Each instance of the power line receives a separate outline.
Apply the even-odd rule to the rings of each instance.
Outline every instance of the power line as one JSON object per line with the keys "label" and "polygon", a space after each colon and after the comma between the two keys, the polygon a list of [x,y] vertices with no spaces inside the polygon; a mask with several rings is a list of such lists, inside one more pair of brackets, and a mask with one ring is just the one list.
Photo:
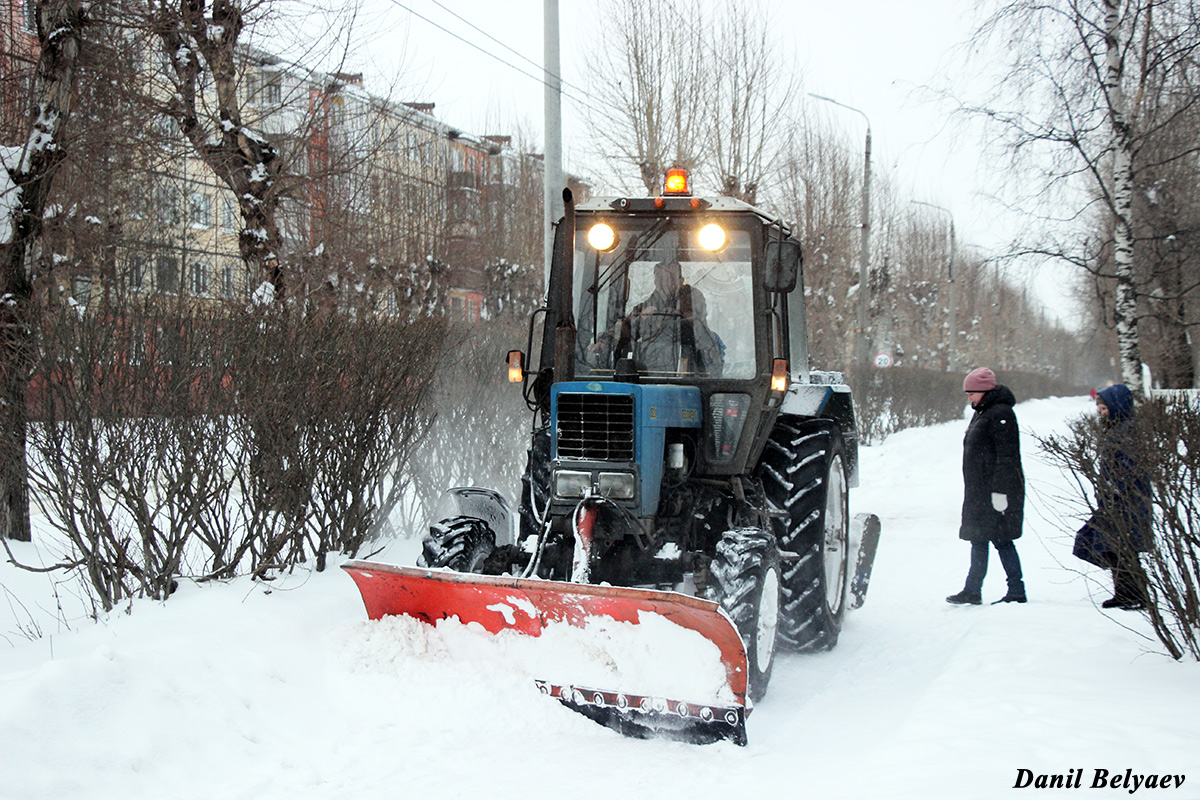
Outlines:
{"label": "power line", "polygon": [[[389,0],[395,5],[416,17],[489,57],[507,66],[517,72],[546,86],[550,85],[544,77],[531,73],[496,54],[456,33],[443,25],[421,14],[399,0]],[[598,114],[604,114],[602,110],[585,101],[562,90],[562,80],[557,76],[552,76],[558,78],[560,84],[559,91],[566,97],[574,102],[587,108]],[[527,61],[542,69],[539,65],[523,56],[519,56]],[[510,50],[507,46],[485,33],[490,38]],[[463,19],[454,13],[456,18]]]}
{"label": "power line", "polygon": [[567,82],[561,75],[556,75],[546,70],[543,65],[534,61],[477,26],[469,20],[461,16],[437,0],[429,0],[436,5],[471,28],[512,53],[529,64],[558,80],[561,86],[567,86],[587,97],[599,102],[604,102],[602,98],[597,98],[589,93],[584,89]]}

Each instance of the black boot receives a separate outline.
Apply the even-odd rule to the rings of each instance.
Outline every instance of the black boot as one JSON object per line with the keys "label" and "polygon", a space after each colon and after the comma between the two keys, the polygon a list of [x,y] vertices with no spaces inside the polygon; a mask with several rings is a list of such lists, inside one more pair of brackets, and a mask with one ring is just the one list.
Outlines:
{"label": "black boot", "polygon": [[971,593],[964,589],[956,594],[946,597],[946,602],[953,604],[967,604],[980,605],[982,601],[980,593]]}
{"label": "black boot", "polygon": [[1137,610],[1144,609],[1146,605],[1144,600],[1138,597],[1134,597],[1118,594],[1108,600],[1102,602],[1101,605],[1103,609],[1110,609],[1114,608],[1126,610]]}
{"label": "black boot", "polygon": [[1021,603],[1027,603],[1027,595],[1022,591],[1019,592],[1009,589],[1005,596],[991,604],[1008,603],[1012,602]]}
{"label": "black boot", "polygon": [[1145,590],[1138,579],[1138,575],[1132,570],[1116,566],[1113,570],[1114,584],[1114,596],[1101,604],[1102,608],[1108,609],[1115,608],[1129,610],[1145,609]]}

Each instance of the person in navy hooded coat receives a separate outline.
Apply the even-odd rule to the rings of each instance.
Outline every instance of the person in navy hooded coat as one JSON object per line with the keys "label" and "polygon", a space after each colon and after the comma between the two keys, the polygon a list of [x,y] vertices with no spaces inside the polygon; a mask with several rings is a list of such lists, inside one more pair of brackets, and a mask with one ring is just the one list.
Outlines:
{"label": "person in navy hooded coat", "polygon": [[1007,592],[998,602],[1026,602],[1026,592],[1019,557],[1013,542],[1023,534],[1024,478],[1021,462],[1018,424],[1014,411],[1015,397],[1007,387],[997,384],[993,370],[979,367],[967,375],[963,385],[969,401],[975,411],[965,435],[963,457],[964,497],[959,537],[972,544],[969,572],[962,591],[945,599],[952,604],[980,605],[982,588],[988,565],[989,543],[996,548],[1007,578]]}
{"label": "person in navy hooded coat", "polygon": [[1146,607],[1145,577],[1137,554],[1147,549],[1152,519],[1149,480],[1130,453],[1135,443],[1133,394],[1124,384],[1116,384],[1096,392],[1095,398],[1103,429],[1098,448],[1095,512],[1078,532],[1074,543],[1073,554],[1085,561],[1113,572],[1114,596],[1100,605],[1105,608],[1139,609]]}

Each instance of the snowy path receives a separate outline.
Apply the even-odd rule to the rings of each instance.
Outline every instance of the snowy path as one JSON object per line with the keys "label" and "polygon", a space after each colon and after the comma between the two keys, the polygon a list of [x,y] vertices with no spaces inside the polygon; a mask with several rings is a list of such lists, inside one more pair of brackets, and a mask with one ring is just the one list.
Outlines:
{"label": "snowy path", "polygon": [[[1137,791],[1178,800],[1200,799],[1200,666],[1158,656],[1146,622],[1129,611],[1104,616],[1094,604],[1107,596],[1108,581],[1071,559],[1065,479],[1039,461],[1031,432],[1046,433],[1092,406],[1082,398],[1028,402],[1018,406],[1029,487],[1025,537],[1018,543],[1031,600],[1024,606],[950,607],[942,598],[962,587],[969,546],[957,540],[962,422],[904,432],[863,453],[863,486],[852,495],[853,510],[872,510],[882,517],[884,531],[867,604],[849,618],[834,652],[781,657],[769,693],[749,720],[749,747],[626,740],[540,697],[529,681],[529,664],[548,657],[528,641],[498,641],[458,627],[434,630],[410,621],[366,622],[353,584],[338,570],[264,590],[247,582],[201,589],[185,585],[167,605],[139,603],[132,613],[61,632],[36,607],[47,581],[0,566],[0,582],[28,608],[0,604],[0,799],[45,800],[64,798],[469,798],[728,798],[766,794],[818,798],[997,798],[1013,796],[1019,768],[1046,775],[1082,769],[1084,791],[1097,772],[1185,775],[1182,788]],[[1003,572],[993,557],[984,600],[1003,595]],[[12,631],[38,617],[47,636],[30,642]],[[416,553],[414,543],[401,540],[386,556],[402,562]],[[1130,796],[1127,788],[1086,791],[1085,797]],[[1076,797],[1078,789],[1031,791],[1037,797]]]}

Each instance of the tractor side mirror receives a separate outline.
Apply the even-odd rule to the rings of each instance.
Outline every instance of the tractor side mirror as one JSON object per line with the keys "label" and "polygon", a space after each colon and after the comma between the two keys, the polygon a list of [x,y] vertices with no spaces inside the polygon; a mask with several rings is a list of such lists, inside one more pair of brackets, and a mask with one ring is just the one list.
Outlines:
{"label": "tractor side mirror", "polygon": [[765,249],[766,270],[766,290],[787,294],[795,288],[802,259],[801,251],[799,242],[794,240],[769,241]]}
{"label": "tractor side mirror", "polygon": [[521,383],[524,379],[524,353],[519,350],[510,350],[507,355],[508,375],[509,382],[514,383]]}

